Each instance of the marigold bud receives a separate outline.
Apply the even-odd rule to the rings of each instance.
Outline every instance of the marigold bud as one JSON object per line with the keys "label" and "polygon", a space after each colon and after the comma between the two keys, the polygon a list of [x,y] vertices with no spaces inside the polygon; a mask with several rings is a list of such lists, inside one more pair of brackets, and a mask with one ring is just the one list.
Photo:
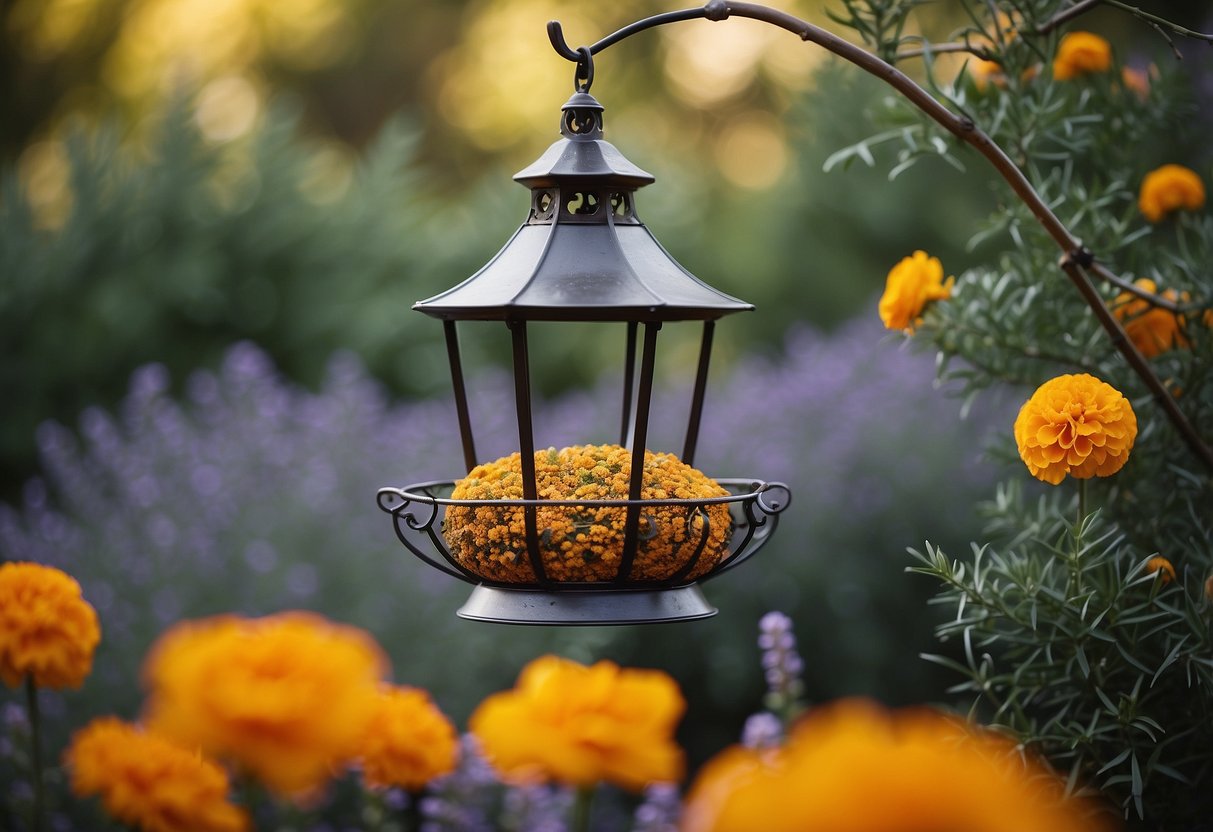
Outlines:
{"label": "marigold bud", "polygon": [[1154,575],[1164,586],[1173,582],[1176,578],[1176,571],[1173,565],[1167,558],[1159,556],[1154,556],[1147,561],[1146,568],[1146,572]]}
{"label": "marigold bud", "polygon": [[[1175,347],[1186,348],[1190,345],[1183,333],[1184,318],[1165,309],[1154,306],[1147,300],[1129,292],[1121,292],[1112,304],[1115,317],[1121,321],[1130,339],[1145,357],[1152,358]],[[1147,278],[1135,280],[1135,285],[1149,293],[1158,295],[1158,288],[1154,281]],[[1169,289],[1160,295],[1166,300],[1184,302],[1190,298],[1187,292],[1181,294]]]}

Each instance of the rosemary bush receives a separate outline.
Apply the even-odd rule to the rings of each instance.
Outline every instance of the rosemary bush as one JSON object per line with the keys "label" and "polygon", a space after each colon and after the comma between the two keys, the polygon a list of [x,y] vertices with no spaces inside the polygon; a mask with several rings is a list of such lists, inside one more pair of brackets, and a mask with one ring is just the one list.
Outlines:
{"label": "rosemary bush", "polygon": [[[982,511],[988,527],[968,557],[958,558],[928,543],[910,570],[936,578],[951,619],[937,629],[940,640],[962,647],[962,658],[926,656],[963,676],[952,692],[968,694],[974,714],[1014,734],[1069,774],[1071,787],[1099,790],[1140,828],[1204,828],[1213,799],[1207,787],[1213,761],[1213,631],[1210,620],[1213,591],[1213,491],[1207,447],[1213,436],[1213,276],[1209,272],[1213,222],[1193,190],[1186,209],[1153,218],[1141,185],[1151,170],[1177,162],[1209,181],[1209,149],[1183,128],[1192,124],[1194,85],[1163,39],[1185,49],[1203,46],[1182,28],[1116,3],[1137,26],[1099,61],[1074,69],[1067,36],[1111,19],[1082,13],[1101,5],[1042,2],[965,3],[971,22],[942,44],[903,34],[902,19],[914,2],[849,2],[839,19],[854,27],[873,50],[893,61],[919,60],[926,86],[951,109],[986,131],[1085,249],[1063,252],[1027,204],[1006,189],[970,243],[986,253],[983,264],[959,274],[950,299],[929,305],[912,338],[938,351],[940,378],[959,383],[970,397],[995,386],[1017,385],[1024,399],[1042,382],[1064,373],[1090,373],[1126,395],[1140,425],[1128,465],[1110,478],[1067,480],[1041,491],[1018,461],[1009,421],[998,426],[992,443],[1012,471]],[[940,156],[978,173],[992,170],[955,138],[898,98],[889,111],[890,129],[836,155],[836,160],[869,159],[882,143],[897,146],[895,170]],[[1126,329],[1146,358],[1137,369],[1115,345]],[[1103,304],[1121,324],[1111,335],[1094,312]],[[1160,319],[1175,334],[1152,344],[1147,330]],[[1162,406],[1169,396],[1179,406],[1188,436]],[[1138,299],[1123,293],[1140,277],[1154,281]],[[936,60],[951,50],[966,56],[961,70]],[[1093,286],[1087,301],[1075,286]]]}

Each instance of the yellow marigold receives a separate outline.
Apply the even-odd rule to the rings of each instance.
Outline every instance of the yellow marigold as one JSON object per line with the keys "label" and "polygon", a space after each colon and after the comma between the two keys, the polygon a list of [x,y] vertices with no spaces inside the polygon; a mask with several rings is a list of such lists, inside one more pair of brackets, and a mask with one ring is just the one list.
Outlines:
{"label": "yellow marigold", "polygon": [[1148,574],[1153,574],[1164,586],[1173,582],[1176,578],[1176,571],[1173,565],[1167,558],[1160,556],[1156,556],[1148,559],[1145,570]]}
{"label": "yellow marigold", "polygon": [[[536,514],[546,577],[558,581],[608,581],[619,575],[627,510],[619,507],[541,507]],[[515,583],[537,580],[526,550],[524,512],[521,507],[453,506],[447,510],[443,531],[453,556],[469,570],[486,579]],[[618,445],[551,448],[535,453],[537,492],[540,499],[624,500],[628,498],[632,453]],[[630,574],[633,579],[659,580],[673,576],[689,562],[703,534],[703,519],[695,514],[688,527],[686,506],[646,507],[641,517],[640,540]],[[642,500],[715,498],[730,492],[699,471],[679,461],[673,454],[645,451]],[[453,499],[494,500],[523,498],[520,453],[478,466],[454,486]],[[705,507],[709,520],[706,544],[688,579],[701,576],[725,557],[733,526],[728,506],[718,503]]]}
{"label": "yellow marigold", "polygon": [[41,688],[78,688],[91,670],[93,655],[100,640],[100,630],[96,610],[83,598],[79,582],[60,570],[34,563],[11,562],[0,565],[0,676],[8,686],[19,686],[28,675]]}
{"label": "yellow marigold", "polygon": [[1140,210],[1149,222],[1157,223],[1174,211],[1181,210],[1198,211],[1204,206],[1206,197],[1205,187],[1199,175],[1189,168],[1175,164],[1166,164],[1146,174],[1140,188],[1138,204]]}
{"label": "yellow marigold", "polygon": [[970,728],[954,718],[926,709],[889,712],[870,702],[847,700],[814,710],[795,726],[786,744],[774,749],[728,748],[705,765],[689,792],[682,832],[921,832],[925,830],[963,830],[973,832],[1092,832],[1103,827],[1089,818],[1087,805],[1062,801],[1063,783],[1039,765],[1021,762],[1011,742]]}
{"label": "yellow marigold", "polygon": [[218,765],[165,739],[111,717],[104,717],[93,721],[75,734],[64,756],[65,765],[70,769],[72,792],[81,797],[99,795],[106,812],[115,819],[145,832],[241,832],[250,828],[245,812],[228,802],[229,782],[226,772]]}
{"label": "yellow marigold", "polygon": [[[1187,348],[1189,344],[1182,331],[1185,322],[1182,316],[1152,305],[1146,300],[1128,292],[1121,292],[1113,303],[1113,312],[1122,323],[1130,339],[1145,357],[1151,358],[1176,347]],[[1142,278],[1135,281],[1135,285],[1153,294],[1158,294],[1157,284],[1149,278]],[[1160,295],[1165,299],[1177,302],[1185,302],[1190,299],[1187,292],[1181,294],[1169,289]]]}
{"label": "yellow marigold", "polygon": [[911,257],[904,258],[888,272],[885,290],[879,302],[879,315],[886,328],[894,330],[911,330],[928,302],[949,298],[955,281],[954,277],[943,278],[943,269],[939,258],[928,256],[924,251],[916,250]]}
{"label": "yellow marigold", "polygon": [[1081,75],[1106,72],[1110,68],[1112,59],[1111,48],[1108,42],[1098,35],[1083,31],[1076,31],[1066,34],[1060,41],[1053,62],[1053,75],[1056,80],[1070,80]]}
{"label": "yellow marigold", "polygon": [[258,619],[224,616],[180,624],[165,633],[153,647],[144,665],[144,683],[148,690],[147,723],[150,728],[182,744],[215,757],[231,760],[278,794],[296,797],[324,785],[334,767],[355,756],[375,709],[380,681],[386,674],[387,661],[373,639],[363,631],[302,612],[289,612]]}
{"label": "yellow marigold", "polygon": [[455,728],[436,706],[425,691],[408,687],[385,687],[380,693],[375,712],[362,741],[360,757],[363,776],[368,785],[378,787],[399,786],[409,790],[418,790],[434,779],[454,771],[459,759],[459,740]]}
{"label": "yellow marigold", "polygon": [[1014,433],[1020,455],[1034,477],[1055,485],[1068,475],[1081,479],[1114,474],[1126,463],[1137,433],[1137,420],[1129,401],[1115,388],[1088,374],[1060,376],[1042,384],[1021,408],[1014,425]]}
{"label": "yellow marigold", "polygon": [[651,783],[679,781],[683,775],[683,755],[672,734],[686,706],[676,683],[665,673],[653,670],[623,669],[606,660],[589,667],[548,654],[530,663],[522,672],[514,689],[487,697],[471,717],[470,726],[488,759],[505,776],[517,779],[549,779],[574,786],[590,786],[603,780],[636,792]]}

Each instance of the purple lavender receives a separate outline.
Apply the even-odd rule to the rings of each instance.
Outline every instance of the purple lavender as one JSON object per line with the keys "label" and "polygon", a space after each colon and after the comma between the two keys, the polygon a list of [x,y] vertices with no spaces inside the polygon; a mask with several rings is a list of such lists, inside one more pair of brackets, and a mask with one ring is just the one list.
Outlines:
{"label": "purple lavender", "polygon": [[767,749],[775,747],[782,743],[784,735],[784,722],[774,714],[768,711],[761,711],[748,717],[743,728],[742,737],[742,745],[755,749]]}
{"label": "purple lavender", "polygon": [[643,800],[634,812],[632,832],[677,832],[682,808],[679,790],[675,784],[654,784],[645,789]]}
{"label": "purple lavender", "polygon": [[773,611],[763,616],[759,623],[758,645],[763,652],[761,661],[768,687],[765,701],[769,709],[780,714],[786,723],[800,706],[799,701],[804,688],[801,675],[805,665],[798,652],[791,619],[781,612]]}
{"label": "purple lavender", "polygon": [[500,823],[501,828],[510,832],[568,832],[568,819],[574,799],[574,793],[567,788],[545,785],[511,787],[506,790]]}
{"label": "purple lavender", "polygon": [[785,696],[798,694],[801,686],[800,674],[803,670],[803,662],[797,650],[796,640],[791,619],[781,612],[773,611],[763,616],[759,623],[760,634],[758,640],[759,647],[763,650],[762,663],[770,693]]}
{"label": "purple lavender", "polygon": [[461,755],[459,765],[455,772],[432,783],[421,804],[422,832],[492,832],[496,829],[494,821],[495,809],[501,785],[495,773],[484,757],[474,736],[466,733],[461,739]]}
{"label": "purple lavender", "polygon": [[[488,691],[507,687],[525,662],[546,651],[594,656],[618,646],[638,665],[657,661],[612,633],[532,630],[504,632],[454,618],[468,588],[417,561],[400,546],[373,497],[378,487],[458,477],[463,469],[451,399],[393,402],[351,354],[336,354],[317,391],[286,383],[258,347],[235,345],[216,370],[194,373],[178,398],[163,367],[151,364],[134,375],[128,397],[115,410],[88,409],[73,428],[48,422],[37,431],[43,472],[25,485],[20,505],[0,505],[0,558],[35,560],[75,574],[102,619],[103,641],[85,690],[53,724],[52,746],[94,713],[139,713],[139,663],[155,637],[174,621],[225,612],[263,614],[300,606],[370,630],[390,652],[396,681],[430,689],[449,713],[469,713]],[[875,690],[887,681],[891,657],[908,655],[903,635],[916,614],[928,639],[931,625],[900,576],[904,543],[971,521],[971,499],[993,475],[976,465],[979,446],[974,425],[956,421],[957,406],[934,389],[931,361],[886,342],[874,317],[826,334],[808,328],[792,331],[779,356],[747,357],[714,368],[695,465],[713,476],[783,480],[796,496],[770,546],[748,565],[706,588],[711,598],[738,627],[722,629],[721,655],[743,655],[745,625],[773,607],[785,610],[812,632],[829,626],[832,637],[815,646],[815,657],[839,688]],[[620,379],[608,378],[595,388],[536,405],[536,446],[617,441]],[[512,382],[497,371],[473,378],[469,390],[479,456],[491,459],[517,449]],[[690,392],[682,377],[656,385],[649,447],[680,451]],[[704,665],[687,651],[660,660],[688,686],[698,683]],[[800,674],[785,662],[768,669],[784,687]],[[443,811],[467,808],[448,799]]]}

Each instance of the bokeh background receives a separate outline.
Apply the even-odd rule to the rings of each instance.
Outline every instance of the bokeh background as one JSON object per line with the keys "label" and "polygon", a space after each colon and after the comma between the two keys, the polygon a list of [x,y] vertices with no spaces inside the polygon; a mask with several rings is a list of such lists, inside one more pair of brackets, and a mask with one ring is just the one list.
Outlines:
{"label": "bokeh background", "polygon": [[[897,144],[873,148],[886,164],[823,167],[835,151],[905,122],[886,91],[785,33],[751,21],[685,23],[642,34],[599,55],[594,93],[605,106],[608,138],[659,181],[638,195],[639,213],[678,260],[712,284],[759,307],[720,325],[699,464],[713,475],[785,480],[796,496],[773,543],[752,563],[707,588],[721,616],[700,624],[569,630],[521,629],[463,622],[453,616],[467,589],[411,560],[374,504],[378,486],[457,476],[460,469],[440,328],[409,306],[473,273],[525,217],[527,194],[509,179],[553,141],[573,69],[546,44],[545,21],[560,18],[571,43],[589,42],[669,4],[533,0],[2,0],[0,17],[0,557],[47,561],[78,575],[106,633],[94,675],[83,691],[49,699],[69,727],[100,711],[136,715],[139,659],[158,631],[182,618],[232,610],[255,614],[302,606],[369,629],[393,656],[396,681],[426,686],[457,720],[541,651],[662,667],[677,675],[691,705],[682,735],[695,760],[733,740],[764,689],[754,639],[760,613],[781,608],[797,621],[811,701],[860,692],[893,703],[942,699],[947,681],[916,655],[932,649],[929,581],[904,575],[905,548],[927,539],[958,552],[980,531],[980,508],[1001,469],[984,436],[1009,430],[1012,401],[982,400],[971,412],[934,384],[934,362],[879,329],[874,304],[890,266],[922,247],[957,274],[984,254],[970,243],[999,194],[975,156],[965,172],[932,158],[889,180]],[[555,328],[532,353],[546,400],[540,410],[540,444],[568,444],[609,438],[619,337]],[[512,451],[504,377],[491,343],[467,341],[486,458]],[[652,446],[672,448],[685,405],[691,342],[671,331],[662,348],[661,423]],[[938,40],[966,22],[959,3],[922,6],[920,24]],[[824,3],[786,0],[775,5],[825,24]],[[1093,14],[1089,24],[1115,39],[1125,21]],[[1201,4],[1175,5],[1177,18],[1198,26]],[[939,77],[950,82],[963,65],[940,58]],[[1166,57],[1162,41],[1139,61]]]}

